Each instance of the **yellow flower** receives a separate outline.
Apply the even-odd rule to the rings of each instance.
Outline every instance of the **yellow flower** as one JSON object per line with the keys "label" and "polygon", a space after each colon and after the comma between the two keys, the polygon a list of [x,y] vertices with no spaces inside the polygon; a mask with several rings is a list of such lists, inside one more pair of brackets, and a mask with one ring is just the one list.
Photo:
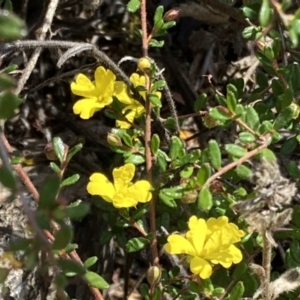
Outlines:
{"label": "yellow flower", "polygon": [[71,83],[71,90],[73,94],[83,97],[83,98],[76,102],[73,108],[74,114],[79,114],[82,119],[88,119],[92,117],[96,111],[100,110],[106,106],[111,104],[113,100],[112,95],[113,95],[114,87],[116,76],[110,71],[101,66],[96,69],[94,75],[96,80],[93,82],[83,74],[78,74],[76,81]]}
{"label": "yellow flower", "polygon": [[210,277],[212,273],[212,264],[221,264],[223,267],[228,268],[234,263],[235,264],[239,263],[242,259],[242,253],[233,243],[239,242],[245,233],[234,224],[228,222],[228,218],[224,216],[217,218],[210,218],[209,220],[199,219],[195,216],[192,216],[189,220],[188,226],[190,230],[186,233],[185,237],[178,234],[173,234],[168,237],[168,242],[164,247],[165,251],[171,254],[184,254],[188,255],[187,260],[190,264],[190,269],[192,273],[199,275],[202,279],[206,279]]}
{"label": "yellow flower", "polygon": [[[126,105],[123,109],[121,113],[125,114],[125,118],[132,123],[135,118],[139,118],[141,115],[145,113],[145,109],[143,105],[136,100],[129,94],[128,95],[127,87],[124,82],[116,81],[115,86],[115,90],[114,94],[118,99],[122,103]],[[130,80],[135,87],[141,86],[145,87],[146,83],[145,76],[134,73],[130,76]],[[125,129],[131,128],[131,124],[128,122],[120,120],[116,120],[116,126]],[[146,92],[141,90],[140,94],[145,101],[146,96]],[[160,98],[162,93],[156,92],[154,93]]]}
{"label": "yellow flower", "polygon": [[135,165],[128,163],[121,167],[113,169],[113,177],[114,181],[112,184],[107,178],[107,177],[100,173],[95,173],[91,175],[90,180],[87,186],[87,190],[89,194],[93,195],[97,195],[101,196],[104,200],[113,204],[117,208],[125,208],[132,207],[136,206],[139,202],[144,203],[149,202],[152,197],[150,190],[151,187],[149,182],[145,180],[141,180],[134,183],[131,182],[134,176],[135,172]]}

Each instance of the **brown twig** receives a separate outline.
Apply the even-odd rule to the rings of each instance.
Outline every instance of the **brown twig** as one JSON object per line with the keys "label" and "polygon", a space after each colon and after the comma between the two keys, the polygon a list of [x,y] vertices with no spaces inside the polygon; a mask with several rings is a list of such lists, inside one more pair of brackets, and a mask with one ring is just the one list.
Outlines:
{"label": "brown twig", "polygon": [[[42,48],[36,48],[33,53],[20,78],[18,82],[17,89],[16,87],[15,94],[17,95],[21,92],[23,88],[31,74],[36,64],[40,54],[42,50]],[[56,9],[59,3],[59,0],[50,0],[48,7],[42,26],[39,31],[40,33],[37,39],[41,41],[45,40],[47,32],[49,31],[51,26]]]}
{"label": "brown twig", "polygon": [[[149,181],[151,185],[153,181],[152,178],[152,157],[150,145],[151,143],[151,103],[149,99],[148,94],[151,89],[151,82],[150,78],[147,73],[145,73],[146,85],[146,91],[147,89],[145,105],[146,114],[145,137],[145,148],[146,166],[148,182]],[[152,253],[153,265],[159,265],[159,256],[157,247],[156,226],[156,219],[155,200],[153,196],[150,203],[150,230],[153,235],[153,239],[151,243],[151,249]],[[143,56],[148,57],[147,21],[146,4],[146,0],[141,0],[141,16],[142,38],[142,42]]]}
{"label": "brown twig", "polygon": [[267,135],[263,137],[264,139],[264,143],[255,149],[252,149],[254,150],[248,152],[246,155],[222,168],[217,172],[214,174],[206,181],[204,186],[207,187],[215,180],[220,176],[224,174],[230,170],[246,161],[252,157],[257,154],[264,149],[267,148],[269,139],[269,135]]}

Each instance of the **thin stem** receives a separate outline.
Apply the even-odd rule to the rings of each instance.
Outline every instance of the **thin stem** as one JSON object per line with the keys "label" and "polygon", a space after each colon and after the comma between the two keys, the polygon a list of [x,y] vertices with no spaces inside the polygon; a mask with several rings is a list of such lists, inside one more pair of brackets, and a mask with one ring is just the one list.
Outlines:
{"label": "thin stem", "polygon": [[267,235],[267,230],[263,230],[262,234],[263,244],[262,252],[263,258],[262,266],[263,266],[265,273],[265,277],[263,283],[263,296],[264,300],[271,300],[270,280],[271,268],[272,249],[272,245]]}
{"label": "thin stem", "polygon": [[[18,82],[17,89],[16,87],[15,94],[17,95],[21,92],[23,88],[31,74],[36,64],[40,54],[42,50],[42,48],[36,48],[24,70]],[[40,29],[40,34],[38,38],[38,40],[42,41],[45,40],[47,32],[49,31],[55,14],[56,9],[59,3],[59,0],[50,0],[46,14],[41,28]]]}
{"label": "thin stem", "polygon": [[210,184],[220,176],[237,166],[242,164],[242,163],[246,161],[252,157],[257,154],[268,146],[268,140],[269,136],[267,135],[268,136],[264,136],[264,143],[255,149],[249,152],[244,156],[236,161],[233,162],[222,168],[217,172],[210,177],[206,182],[204,186],[208,187]]}
{"label": "thin stem", "polygon": [[[151,185],[153,181],[152,174],[152,157],[150,145],[151,143],[151,103],[148,96],[151,88],[151,80],[147,73],[145,73],[146,87],[147,93],[146,91],[146,96],[145,107],[146,113],[145,136],[145,148],[146,166],[148,182],[149,181]],[[151,248],[153,263],[153,265],[159,265],[159,256],[157,247],[156,226],[156,219],[155,200],[153,196],[150,203],[150,230],[153,235],[153,239],[151,244]],[[142,38],[142,42],[143,56],[148,58],[148,49],[147,26],[146,1],[147,0],[141,0],[141,16]]]}

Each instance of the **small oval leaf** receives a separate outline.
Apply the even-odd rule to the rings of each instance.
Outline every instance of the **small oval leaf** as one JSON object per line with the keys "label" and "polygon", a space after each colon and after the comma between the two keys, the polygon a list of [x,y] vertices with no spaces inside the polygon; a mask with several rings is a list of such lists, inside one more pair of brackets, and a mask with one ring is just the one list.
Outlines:
{"label": "small oval leaf", "polygon": [[198,196],[198,208],[203,211],[208,211],[212,208],[213,204],[212,195],[208,187],[203,187],[200,192]]}

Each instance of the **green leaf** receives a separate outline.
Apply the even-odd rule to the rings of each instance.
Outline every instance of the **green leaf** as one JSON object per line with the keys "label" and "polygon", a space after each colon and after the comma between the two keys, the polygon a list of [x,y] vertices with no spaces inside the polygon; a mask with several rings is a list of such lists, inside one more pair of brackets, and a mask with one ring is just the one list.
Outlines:
{"label": "green leaf", "polygon": [[208,211],[212,208],[213,204],[212,195],[208,187],[203,187],[200,192],[198,196],[198,208],[202,211]]}
{"label": "green leaf", "polygon": [[155,81],[151,89],[151,91],[156,91],[161,89],[166,86],[166,81],[164,80],[158,80],[156,81]]}
{"label": "green leaf", "polygon": [[168,157],[162,150],[158,149],[157,154],[157,163],[160,168],[163,172],[165,172],[167,168],[167,161]]}
{"label": "green leaf", "polygon": [[3,73],[9,74],[9,73],[18,69],[18,65],[16,64],[11,64],[1,70],[2,74]]}
{"label": "green leaf", "polygon": [[60,186],[61,188],[65,186],[73,185],[74,184],[80,179],[80,175],[79,174],[75,174],[69,177],[64,180],[63,181]]}
{"label": "green leaf", "polygon": [[170,142],[170,151],[169,156],[172,160],[177,159],[183,147],[183,144],[180,138],[176,136],[172,136]]}
{"label": "green leaf", "polygon": [[256,75],[256,79],[257,83],[259,86],[261,90],[263,90],[267,88],[269,84],[268,79],[265,73],[258,71]]}
{"label": "green leaf", "polygon": [[242,33],[243,38],[247,40],[255,39],[257,35],[257,34],[261,32],[261,29],[257,26],[249,26],[245,28]]}
{"label": "green leaf", "polygon": [[3,73],[1,74],[0,75],[0,91],[2,91],[10,89],[15,87],[15,83],[12,77],[7,74]]}
{"label": "green leaf", "polygon": [[151,140],[151,150],[153,154],[153,155],[157,155],[158,150],[160,146],[160,139],[158,135],[159,134],[153,134]]}
{"label": "green leaf", "polygon": [[297,137],[293,137],[291,138],[290,138],[284,142],[280,149],[280,153],[284,155],[289,155],[293,153],[297,147],[298,146],[298,142],[296,138]]}
{"label": "green leaf", "polygon": [[58,205],[55,201],[60,185],[60,179],[55,175],[51,176],[49,176],[42,185],[40,191],[39,207],[42,208],[52,207]]}
{"label": "green leaf", "polygon": [[239,139],[242,143],[246,143],[245,144],[254,142],[256,139],[256,138],[252,133],[246,132],[242,132],[240,133],[239,134]]}
{"label": "green leaf", "polygon": [[235,113],[236,108],[237,104],[237,98],[236,100],[237,94],[237,90],[235,86],[231,84],[228,84],[227,86],[226,103],[229,110],[233,113]]}
{"label": "green leaf", "polygon": [[170,21],[165,23],[164,24],[162,27],[163,30],[167,30],[175,26],[176,24],[176,22],[174,21]]}
{"label": "green leaf", "polygon": [[59,137],[55,137],[52,142],[54,151],[58,158],[61,164],[63,162],[65,155],[65,146],[61,138]]}
{"label": "green leaf", "polygon": [[82,202],[80,201],[82,200],[78,200],[77,202],[76,200],[77,205],[72,205],[75,203],[70,204],[69,206],[65,208],[65,212],[68,217],[72,220],[79,220],[86,216],[90,210],[90,206],[88,203]]}
{"label": "green leaf", "polygon": [[237,281],[245,274],[248,268],[248,264],[245,262],[243,261],[241,262],[236,266],[232,275],[232,278]]}
{"label": "green leaf", "polygon": [[271,17],[271,10],[269,0],[263,0],[259,15],[259,20],[262,27],[267,27],[269,24]]}
{"label": "green leaf", "polygon": [[165,205],[169,206],[167,207],[175,208],[177,207],[177,203],[176,202],[173,198],[162,192],[159,192],[159,197]]}
{"label": "green leaf", "polygon": [[230,293],[229,299],[227,300],[240,300],[242,297],[244,293],[245,289],[243,282],[239,281],[233,288]]}
{"label": "green leaf", "polygon": [[293,178],[300,178],[300,168],[299,170],[298,165],[297,163],[293,161],[289,161],[287,168],[289,175]]}
{"label": "green leaf", "polygon": [[[256,11],[252,8],[248,6],[246,6],[242,8],[242,10],[244,14],[244,16],[250,20],[256,20],[258,17],[258,15]],[[248,28],[247,26],[246,28]]]}
{"label": "green leaf", "polygon": [[278,96],[277,98],[278,100],[276,102],[276,107],[277,111],[281,111],[287,107],[293,102],[294,94],[292,90],[290,89],[285,89],[284,93],[283,94]]}
{"label": "green leaf", "polygon": [[71,148],[68,153],[66,161],[69,162],[75,154],[76,154],[83,148],[83,144],[81,143],[79,144],[78,144]]}
{"label": "green leaf", "polygon": [[260,159],[264,158],[268,160],[275,160],[277,159],[275,154],[274,153],[274,152],[269,149],[264,149],[256,156]]}
{"label": "green leaf", "polygon": [[61,170],[56,163],[52,162],[50,162],[50,167],[55,173],[60,174],[61,172]]}
{"label": "green leaf", "polygon": [[55,276],[54,281],[55,284],[57,288],[63,288],[68,285],[68,281],[65,275],[61,274],[59,274]]}
{"label": "green leaf", "polygon": [[154,107],[160,107],[158,108],[162,107],[161,99],[155,94],[149,94],[148,96],[151,103],[151,105],[152,103]]}
{"label": "green leaf", "polygon": [[9,245],[9,246],[8,250],[13,252],[20,251],[25,251],[29,249],[33,242],[33,240],[31,239],[19,238],[17,239],[12,241]]}
{"label": "green leaf", "polygon": [[144,156],[143,156],[139,154],[131,154],[127,159],[126,157],[125,163],[131,163],[135,165],[137,165],[141,164],[145,162],[145,160]]}
{"label": "green leaf", "polygon": [[75,250],[78,249],[78,244],[69,244],[65,247],[64,252],[66,253],[70,253]]}
{"label": "green leaf", "polygon": [[279,79],[273,79],[271,84],[272,88],[272,91],[275,96],[278,96],[284,93],[284,87],[280,81]]}
{"label": "green leaf", "polygon": [[160,21],[161,21],[163,17],[164,7],[162,6],[158,6],[156,9],[154,17],[154,26]]}
{"label": "green leaf", "polygon": [[25,36],[26,35],[25,26],[24,22],[12,13],[7,13],[9,12],[5,10],[1,10],[0,13],[0,39],[9,40],[14,40],[19,39]]}
{"label": "green leaf", "polygon": [[133,238],[128,241],[126,245],[126,250],[129,252],[134,252],[138,251],[142,249],[148,244],[150,243],[149,239],[142,237],[138,237],[140,238]]}
{"label": "green leaf", "polygon": [[259,118],[258,114],[254,108],[250,106],[246,108],[246,114],[245,116],[246,120],[246,124],[252,129],[256,131],[259,127]]}
{"label": "green leaf", "polygon": [[194,167],[190,166],[185,166],[183,170],[181,171],[180,172],[180,177],[182,178],[186,178],[184,179],[190,178],[193,173],[194,169]]}
{"label": "green leaf", "polygon": [[195,102],[194,107],[195,112],[199,112],[205,105],[207,101],[207,94],[203,93],[199,96],[198,96]]}
{"label": "green leaf", "polygon": [[210,140],[208,144],[208,153],[210,161],[213,167],[217,170],[219,170],[221,167],[222,160],[221,159],[221,152],[218,144],[216,140]]}
{"label": "green leaf", "polygon": [[89,258],[84,262],[84,265],[87,269],[94,265],[98,260],[98,257],[94,256],[93,256]]}
{"label": "green leaf", "polygon": [[225,289],[221,287],[218,287],[214,289],[212,293],[212,296],[217,298],[217,299],[225,293]]}
{"label": "green leaf", "polygon": [[54,235],[55,239],[52,245],[52,249],[55,250],[61,250],[65,248],[71,242],[73,235],[72,228],[66,226],[62,226]]}
{"label": "green leaf", "polygon": [[290,73],[290,79],[292,83],[292,88],[293,90],[297,90],[300,85],[300,67],[298,63],[294,62],[294,63],[288,66]]}
{"label": "green leaf", "polygon": [[246,155],[247,154],[247,150],[235,144],[226,144],[225,147],[226,152],[232,156],[238,158],[240,158]]}
{"label": "green leaf", "polygon": [[207,180],[211,175],[211,169],[210,164],[206,163],[202,164],[200,169],[197,174],[197,183],[201,186],[203,186]]}
{"label": "green leaf", "polygon": [[252,173],[251,169],[250,169],[244,165],[240,165],[236,167],[235,171],[240,178],[243,179],[249,179],[252,174]]}
{"label": "green leaf", "polygon": [[86,268],[76,261],[70,259],[66,259],[58,258],[56,261],[58,266],[62,269],[63,273],[68,276],[73,276],[77,275],[81,276],[86,274]]}
{"label": "green leaf", "polygon": [[150,44],[149,42],[149,47],[155,47],[160,48],[164,46],[164,41],[158,41],[155,39],[151,39]]}
{"label": "green leaf", "polygon": [[126,145],[130,147],[134,146],[133,145],[132,136],[129,135],[126,131],[127,130],[119,130],[119,135],[123,140]]}
{"label": "green leaf", "polygon": [[130,0],[127,5],[127,10],[132,13],[134,13],[140,8],[141,2],[140,0]]}
{"label": "green leaf", "polygon": [[109,285],[101,276],[94,272],[89,271],[87,272],[86,272],[85,276],[84,276],[87,281],[87,283],[91,286],[102,290],[108,288],[109,286]]}
{"label": "green leaf", "polygon": [[273,67],[272,62],[264,53],[260,52],[257,52],[257,57],[269,75],[276,76],[277,76],[277,72],[274,69],[274,65]]}
{"label": "green leaf", "polygon": [[176,131],[177,129],[175,119],[171,117],[168,117],[164,124],[165,128],[166,129],[172,132]]}
{"label": "green leaf", "polygon": [[287,125],[288,125],[293,118],[294,111],[293,111],[292,107],[288,107],[281,111],[275,120],[274,125],[274,129],[277,130],[278,130],[285,127]]}
{"label": "green leaf", "polygon": [[13,171],[8,170],[6,167],[2,166],[0,168],[0,182],[6,187],[13,190],[16,189],[17,185],[16,184],[16,180],[12,172]]}
{"label": "green leaf", "polygon": [[259,128],[259,133],[263,135],[267,134],[268,133],[273,131],[273,126],[271,122],[269,121],[263,121]]}
{"label": "green leaf", "polygon": [[149,211],[145,208],[141,207],[139,208],[138,208],[132,213],[131,218],[135,220],[138,220],[148,212]]}
{"label": "green leaf", "polygon": [[294,240],[292,240],[290,246],[290,253],[293,259],[299,263],[300,265],[300,259],[299,255],[300,251],[300,245],[298,241]]}
{"label": "green leaf", "polygon": [[[14,116],[15,112],[14,112],[17,107],[22,103],[22,100],[12,93],[7,91],[6,91],[0,94],[0,119],[8,119]],[[0,22],[0,33],[1,31],[1,21]],[[0,36],[1,38],[1,33]],[[0,18],[1,19],[1,15]]]}
{"label": "green leaf", "polygon": [[161,189],[160,192],[160,194],[163,194],[173,199],[179,199],[183,197],[183,192],[184,194],[183,188],[180,186],[176,186],[174,187]]}
{"label": "green leaf", "polygon": [[217,110],[219,109],[215,107],[211,109],[210,108],[209,115],[212,119],[224,122],[230,120],[230,117],[224,112],[220,110]]}

